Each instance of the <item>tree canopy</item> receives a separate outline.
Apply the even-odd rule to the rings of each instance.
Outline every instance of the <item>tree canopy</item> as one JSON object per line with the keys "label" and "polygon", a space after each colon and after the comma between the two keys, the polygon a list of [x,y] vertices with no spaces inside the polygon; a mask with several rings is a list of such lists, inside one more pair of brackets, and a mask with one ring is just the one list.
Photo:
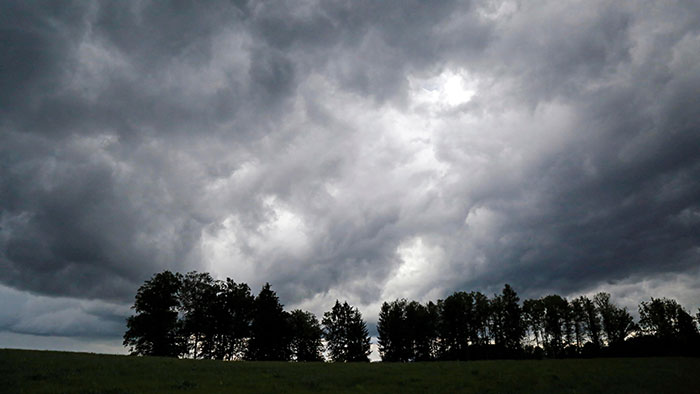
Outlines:
{"label": "tree canopy", "polygon": [[288,317],[275,292],[271,290],[270,284],[266,283],[254,301],[253,314],[250,332],[250,339],[246,356],[248,360],[268,361],[275,360],[280,361],[290,359],[289,348],[290,335],[288,325]]}
{"label": "tree canopy", "polygon": [[338,362],[368,362],[370,351],[370,339],[366,324],[357,308],[352,307],[345,301],[342,305],[337,299],[335,304],[331,310],[325,313],[322,321],[324,334],[331,360]]}
{"label": "tree canopy", "polygon": [[[383,361],[403,362],[437,360],[463,360],[497,358],[621,356],[628,355],[700,355],[700,336],[697,325],[700,315],[693,316],[674,300],[654,297],[639,304],[639,325],[627,310],[616,305],[610,294],[601,292],[592,297],[582,296],[570,300],[555,294],[522,301],[514,289],[508,284],[490,298],[478,291],[457,291],[443,299],[422,303],[401,298],[381,304],[376,327],[379,354]],[[146,280],[136,293],[133,309],[135,313],[127,319],[123,344],[135,355],[240,360],[323,361],[326,353],[333,362],[369,361],[371,337],[359,309],[339,300],[324,314],[321,322],[310,312],[297,309],[287,313],[269,282],[265,284],[257,296],[252,296],[249,285],[231,280],[217,280],[207,273],[190,272],[185,275],[164,271]]]}
{"label": "tree canopy", "polygon": [[129,347],[131,354],[140,355],[178,357],[184,352],[181,334],[182,323],[178,321],[178,309],[179,303],[178,294],[182,286],[182,277],[178,274],[174,274],[169,271],[165,271],[154,275],[138,289],[133,307],[136,314],[127,319],[127,330],[124,336],[124,345]]}
{"label": "tree canopy", "polygon": [[292,359],[296,361],[323,361],[323,345],[322,341],[323,331],[317,318],[313,313],[297,309],[289,313],[289,320],[288,324],[291,334],[289,345]]}

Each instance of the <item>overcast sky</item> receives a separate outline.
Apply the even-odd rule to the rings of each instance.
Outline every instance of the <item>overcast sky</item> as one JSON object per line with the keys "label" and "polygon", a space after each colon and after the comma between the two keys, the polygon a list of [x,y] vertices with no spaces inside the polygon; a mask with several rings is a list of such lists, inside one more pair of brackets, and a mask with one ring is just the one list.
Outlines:
{"label": "overcast sky", "polygon": [[524,299],[554,293],[569,296],[608,290],[616,303],[632,309],[649,297],[671,296],[693,311],[700,306],[700,3],[689,1],[397,1],[274,1],[178,2],[0,2],[0,346],[122,352],[121,339],[136,289],[156,272],[198,270],[249,284],[255,293],[268,280],[287,309],[300,307],[321,315],[337,298],[358,306],[373,330],[381,302],[401,297],[423,301],[440,299],[457,290],[478,290],[490,295],[509,282]]}

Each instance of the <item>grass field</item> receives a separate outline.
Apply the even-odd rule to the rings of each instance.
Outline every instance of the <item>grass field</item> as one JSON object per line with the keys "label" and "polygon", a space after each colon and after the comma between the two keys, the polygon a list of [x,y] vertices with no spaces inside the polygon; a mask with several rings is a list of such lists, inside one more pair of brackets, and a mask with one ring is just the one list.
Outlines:
{"label": "grass field", "polygon": [[1,349],[0,354],[0,392],[15,393],[168,393],[172,392],[201,393],[228,393],[235,392],[280,393],[308,392],[313,393],[444,393],[467,392],[492,393],[522,392],[591,393],[700,393],[700,358],[665,358],[501,361],[445,362],[402,364],[357,364],[203,361],[77,353]]}

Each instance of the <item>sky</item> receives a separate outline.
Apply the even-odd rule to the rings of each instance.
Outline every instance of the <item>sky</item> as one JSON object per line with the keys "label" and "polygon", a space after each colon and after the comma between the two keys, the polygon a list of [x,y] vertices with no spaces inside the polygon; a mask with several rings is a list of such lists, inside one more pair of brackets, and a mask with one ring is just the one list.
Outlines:
{"label": "sky", "polygon": [[268,281],[287,309],[302,308],[321,316],[338,299],[359,307],[373,334],[381,302],[397,299],[436,300],[459,290],[497,293],[509,282],[523,299],[555,293],[568,297],[605,291],[636,315],[638,302],[654,297],[672,297],[695,314],[700,300],[700,3],[674,0],[589,1],[230,1],[198,3],[149,1],[43,2],[7,1],[0,2],[0,347],[11,347],[125,353],[121,341],[137,288],[157,271],[199,271],[249,284],[255,294]]}

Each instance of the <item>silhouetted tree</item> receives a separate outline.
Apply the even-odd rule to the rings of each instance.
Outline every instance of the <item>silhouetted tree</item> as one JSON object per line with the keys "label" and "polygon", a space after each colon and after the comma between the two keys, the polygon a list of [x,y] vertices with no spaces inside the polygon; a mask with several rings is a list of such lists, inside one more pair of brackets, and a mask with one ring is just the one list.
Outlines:
{"label": "silhouetted tree", "polygon": [[407,311],[408,302],[404,299],[389,302],[384,302],[381,307],[377,325],[379,350],[382,360],[390,362],[403,361],[410,361],[413,357],[411,330],[410,324],[414,322],[408,322]]}
{"label": "silhouetted tree", "polygon": [[689,343],[694,341],[698,342],[698,330],[696,326],[692,316],[687,312],[679,305],[678,307],[677,316],[676,332],[679,340],[683,343]]}
{"label": "silhouetted tree", "polygon": [[404,298],[390,303],[384,302],[381,309],[377,326],[379,336],[378,340],[380,355],[383,361],[426,361],[434,358],[437,338],[437,324],[439,317],[437,307],[433,302],[423,305],[415,301],[408,302]]}
{"label": "silhouetted tree", "polygon": [[634,332],[636,328],[632,316],[623,308],[619,308],[610,301],[610,294],[601,292],[595,295],[594,300],[602,320],[603,329],[606,335],[609,347],[613,347],[622,344],[627,336]]}
{"label": "silhouetted tree", "polygon": [[179,357],[183,352],[183,348],[179,325],[177,308],[179,304],[177,295],[182,285],[182,277],[178,274],[173,274],[169,270],[155,275],[138,289],[133,307],[136,314],[127,319],[127,330],[124,336],[124,345],[129,347],[132,355]]}
{"label": "silhouetted tree", "polygon": [[[385,361],[421,361],[437,359],[464,360],[476,358],[497,358],[524,355],[542,357],[541,343],[549,357],[610,355],[700,355],[700,334],[694,318],[674,300],[653,298],[639,305],[641,332],[628,311],[613,304],[608,293],[598,293],[591,299],[583,295],[569,302],[557,294],[537,299],[525,300],[520,308],[518,294],[506,283],[501,293],[489,299],[480,292],[456,292],[445,299],[424,304],[403,299],[382,303],[378,324],[380,354]],[[228,277],[225,282],[213,279],[209,273],[188,272],[185,276],[165,271],[153,276],[138,289],[133,307],[135,314],[128,318],[124,343],[134,355],[177,356],[185,355],[193,358],[318,361],[323,360],[323,338],[333,361],[368,361],[370,341],[366,325],[357,309],[338,301],[322,318],[323,329],[313,314],[300,310],[287,313],[267,283],[256,298],[245,283],[237,284]],[[528,344],[523,352],[523,338],[528,331],[537,348]],[[608,347],[603,349],[603,334]],[[696,317],[700,321],[700,308]]]}
{"label": "silhouetted tree", "polygon": [[651,298],[650,302],[641,302],[639,306],[641,332],[645,335],[641,338],[648,349],[644,354],[651,355],[675,355],[700,356],[700,335],[691,315],[687,312],[674,299],[658,298]]}
{"label": "silhouetted tree", "polygon": [[322,322],[324,329],[324,337],[327,342],[327,346],[332,361],[339,362],[368,362],[370,351],[370,339],[368,331],[360,313],[357,309],[352,307],[346,302],[340,304],[338,300],[330,311],[325,312]]}
{"label": "silhouetted tree", "polygon": [[472,318],[473,299],[467,292],[455,292],[444,300],[439,301],[441,314],[440,318],[441,358],[449,360],[468,360],[468,348],[471,328],[470,325]]}
{"label": "silhouetted tree", "polygon": [[496,293],[490,301],[489,325],[490,335],[493,340],[495,346],[499,348],[505,348],[505,336],[504,327],[503,327],[505,318],[504,307],[502,298],[498,295]]}
{"label": "silhouetted tree", "polygon": [[315,314],[297,309],[293,311],[289,315],[289,326],[291,335],[290,342],[290,350],[292,358],[297,361],[323,361],[323,347],[322,338],[323,332]]}
{"label": "silhouetted tree", "polygon": [[564,344],[564,352],[563,354],[567,357],[571,357],[576,356],[578,350],[575,345],[574,315],[572,305],[567,299],[567,303],[563,310],[563,322]]}
{"label": "silhouetted tree", "polygon": [[524,301],[522,310],[525,323],[525,325],[529,330],[534,338],[536,346],[541,346],[544,339],[544,325],[545,307],[541,299],[529,299]]}
{"label": "silhouetted tree", "polygon": [[480,292],[476,291],[473,291],[467,294],[468,299],[471,303],[471,310],[468,316],[469,341],[471,345],[486,345],[489,340],[488,332],[489,326],[489,321],[491,310],[490,302],[487,296]]}
{"label": "silhouetted tree", "polygon": [[561,357],[564,346],[564,325],[568,307],[568,303],[565,298],[558,295],[548,295],[542,299],[545,310],[544,320],[545,350],[550,357]]}
{"label": "silhouetted tree", "polygon": [[415,301],[411,301],[406,307],[406,317],[409,328],[409,334],[412,352],[411,361],[426,361],[434,359],[436,355],[436,348],[438,336],[437,328],[438,326],[439,314],[436,303],[428,302],[425,306]]}
{"label": "silhouetted tree", "polygon": [[289,360],[290,356],[289,351],[289,330],[287,326],[288,320],[287,314],[283,309],[275,292],[271,290],[269,283],[266,283],[255,300],[251,328],[251,336],[248,346],[246,358],[250,360],[266,361],[273,360],[281,361]]}
{"label": "silhouetted tree", "polygon": [[602,328],[598,311],[594,302],[589,298],[585,296],[580,296],[578,299],[580,300],[584,313],[585,318],[584,321],[584,327],[591,344],[593,353],[597,352],[602,347],[601,332]]}
{"label": "silhouetted tree", "polygon": [[228,277],[225,282],[221,284],[218,302],[220,314],[217,319],[219,323],[221,338],[220,349],[222,358],[229,360],[238,359],[242,358],[245,354],[248,339],[250,335],[254,308],[254,298],[248,285],[244,283],[238,284]]}
{"label": "silhouetted tree", "polygon": [[187,343],[188,353],[194,358],[214,358],[216,344],[217,318],[220,314],[216,312],[217,305],[218,285],[209,273],[201,273],[193,271],[185,275],[180,289],[179,296],[182,315],[182,331]]}
{"label": "silhouetted tree", "polygon": [[585,329],[586,314],[584,309],[582,300],[579,298],[570,301],[571,319],[573,326],[575,344],[577,353],[581,351],[583,344]]}
{"label": "silhouetted tree", "polygon": [[698,331],[690,316],[674,299],[658,298],[651,298],[650,302],[641,302],[639,307],[640,321],[640,326],[645,334],[652,335],[660,339],[666,339],[677,338],[681,336],[691,336]]}
{"label": "silhouetted tree", "polygon": [[492,315],[492,334],[495,345],[501,347],[506,350],[506,354],[511,355],[518,353],[521,348],[521,340],[524,335],[524,329],[522,319],[522,310],[519,304],[519,298],[510,285],[506,284],[503,289],[501,295],[495,295],[491,303],[492,305],[491,311]]}

